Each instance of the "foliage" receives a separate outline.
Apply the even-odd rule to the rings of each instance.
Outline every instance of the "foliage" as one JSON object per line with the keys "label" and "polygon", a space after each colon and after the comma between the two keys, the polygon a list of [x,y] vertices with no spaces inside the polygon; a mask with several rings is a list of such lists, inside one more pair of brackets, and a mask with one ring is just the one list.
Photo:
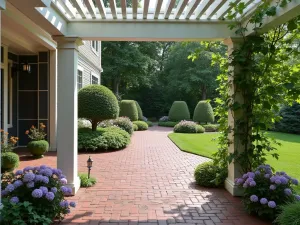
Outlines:
{"label": "foliage", "polygon": [[113,120],[109,120],[103,121],[99,124],[99,127],[105,128],[106,127],[116,126],[124,130],[131,135],[133,132],[133,124],[128,117],[120,117],[118,118]]}
{"label": "foliage", "polygon": [[148,127],[152,127],[153,126],[153,122],[149,121],[145,121],[148,125]]}
{"label": "foliage", "polygon": [[205,132],[217,132],[219,129],[219,124],[203,124],[205,125],[201,125],[205,128]]}
{"label": "foliage", "polygon": [[47,134],[46,135],[45,130],[46,126],[42,123],[41,124],[40,122],[39,127],[36,127],[32,125],[30,129],[25,132],[26,136],[27,134],[29,138],[30,139],[34,141],[44,140]]}
{"label": "foliage", "polygon": [[173,127],[179,123],[179,122],[168,121],[164,122],[163,121],[159,121],[158,124],[158,126],[167,127]]}
{"label": "foliage", "polygon": [[291,133],[300,134],[300,104],[295,103],[291,106],[284,106],[280,109],[279,116],[283,118],[279,121],[280,122],[275,123],[275,131],[283,132],[287,133]]}
{"label": "foliage", "polygon": [[184,121],[184,120],[178,123],[178,124],[174,126],[174,132],[177,133],[204,133],[204,129],[201,125],[197,125],[195,122],[191,121]]}
{"label": "foliage", "polygon": [[104,120],[117,118],[119,114],[119,108],[117,99],[115,95],[107,88],[101,85],[89,85],[79,90],[78,95],[78,114],[79,118],[84,118],[90,121],[92,125],[92,131],[96,131],[98,123]]}
{"label": "foliage", "polygon": [[78,119],[78,128],[91,128],[91,124],[90,121],[83,119]]}
{"label": "foliage", "polygon": [[260,216],[265,218],[274,219],[279,210],[279,207],[287,203],[295,201],[296,199],[300,199],[300,196],[294,194],[292,185],[298,185],[298,180],[294,179],[289,176],[284,172],[279,172],[273,173],[271,167],[268,165],[260,165],[255,171],[246,173],[240,178],[236,179],[235,182],[238,185],[244,188],[243,203],[246,210],[250,213],[254,213]]}
{"label": "foliage", "polygon": [[159,121],[160,122],[165,122],[169,121],[169,117],[168,116],[164,116],[160,118]]}
{"label": "foliage", "polygon": [[174,121],[189,120],[190,118],[190,113],[187,105],[186,102],[182,101],[174,101],[169,111],[169,115],[168,116],[170,121]]}
{"label": "foliage", "polygon": [[223,185],[224,182],[226,177],[223,177],[223,180],[220,182],[216,182],[216,176],[218,172],[220,169],[216,166],[214,165],[212,161],[208,161],[210,162],[205,162],[198,165],[195,170],[194,172],[194,176],[197,184],[201,186],[208,187],[217,187]]}
{"label": "foliage", "polygon": [[80,182],[80,186],[83,187],[89,187],[94,186],[97,182],[96,178],[92,177],[88,178],[88,174],[79,174]]}
{"label": "foliage", "polygon": [[137,121],[138,119],[138,110],[136,104],[134,100],[122,100],[120,103],[120,116],[127,117],[132,121]]}
{"label": "foliage", "polygon": [[87,128],[83,128],[78,130],[78,149],[87,150],[106,150],[110,149],[115,150],[125,148],[130,142],[130,135],[125,131],[120,128],[114,126],[112,127],[103,128],[99,128],[95,131],[91,131],[93,130]]}
{"label": "foliage", "polygon": [[138,120],[144,121],[143,113],[141,108],[138,102],[136,101],[135,100],[137,110],[138,112]]}
{"label": "foliage", "polygon": [[138,131],[143,131],[148,129],[148,124],[146,122],[142,121],[134,121],[133,124],[137,125],[138,129]]}
{"label": "foliage", "polygon": [[209,102],[210,101],[200,101],[195,108],[193,117],[193,121],[200,123],[213,123],[214,121],[214,113],[212,108]]}
{"label": "foliage", "polygon": [[300,201],[289,204],[283,205],[281,208],[281,212],[277,218],[276,221],[279,225],[300,225],[300,213],[299,215],[300,209]]}
{"label": "foliage", "polygon": [[[12,176],[7,176],[2,182],[4,189],[1,194],[4,199],[6,199],[6,204],[11,204],[11,207],[7,207],[8,212],[5,212],[3,217],[5,224],[37,224],[33,221],[45,218],[45,224],[51,224],[46,222],[50,220],[57,219],[62,220],[66,214],[70,213],[70,207],[75,207],[75,203],[66,201],[64,195],[72,195],[72,189],[65,186],[64,185],[68,183],[61,170],[51,168],[43,165],[39,167],[27,167],[23,170],[19,170]],[[11,217],[18,217],[18,223],[11,223]],[[32,217],[28,216],[27,211],[34,216]],[[19,215],[13,210],[20,211]],[[36,217],[33,215],[39,215]]]}
{"label": "foliage", "polygon": [[142,117],[142,121],[147,122],[148,120],[148,118],[144,116]]}
{"label": "foliage", "polygon": [[47,141],[43,140],[39,140],[37,141],[30,141],[27,146],[27,147],[30,151],[32,155],[36,156],[40,156],[44,154],[44,153],[48,151],[49,147],[49,143]]}
{"label": "foliage", "polygon": [[134,131],[138,131],[138,126],[135,124],[133,124],[133,127]]}
{"label": "foliage", "polygon": [[6,172],[11,171],[19,166],[19,157],[16,153],[10,152],[4,152],[2,153],[1,154],[1,168],[3,171],[1,172]]}

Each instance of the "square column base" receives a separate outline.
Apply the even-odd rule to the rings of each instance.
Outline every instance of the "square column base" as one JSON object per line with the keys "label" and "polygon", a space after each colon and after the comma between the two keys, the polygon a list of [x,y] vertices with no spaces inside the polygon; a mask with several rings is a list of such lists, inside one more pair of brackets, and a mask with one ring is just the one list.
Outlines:
{"label": "square column base", "polygon": [[243,196],[244,191],[243,190],[240,186],[236,185],[234,182],[227,178],[225,181],[225,188],[231,195],[236,196],[238,197]]}
{"label": "square column base", "polygon": [[77,176],[74,181],[74,183],[68,183],[66,186],[72,189],[72,195],[75,195],[79,189],[80,188],[80,184],[81,184],[79,176]]}

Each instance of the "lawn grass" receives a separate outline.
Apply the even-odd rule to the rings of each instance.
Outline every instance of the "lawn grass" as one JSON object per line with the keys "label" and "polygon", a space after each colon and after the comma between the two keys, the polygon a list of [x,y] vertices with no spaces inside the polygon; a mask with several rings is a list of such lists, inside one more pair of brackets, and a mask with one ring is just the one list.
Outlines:
{"label": "lawn grass", "polygon": [[[285,171],[291,176],[298,179],[300,182],[300,135],[288,134],[284,133],[272,132],[268,132],[269,136],[274,138],[283,145],[277,147],[279,156],[279,161],[269,155],[267,158],[267,163],[271,165],[276,171]],[[213,153],[217,151],[217,141],[213,141],[213,139],[218,137],[218,133],[192,134],[172,133],[168,136],[181,150],[206,157],[211,158]],[[299,194],[300,192],[300,185],[296,189]]]}

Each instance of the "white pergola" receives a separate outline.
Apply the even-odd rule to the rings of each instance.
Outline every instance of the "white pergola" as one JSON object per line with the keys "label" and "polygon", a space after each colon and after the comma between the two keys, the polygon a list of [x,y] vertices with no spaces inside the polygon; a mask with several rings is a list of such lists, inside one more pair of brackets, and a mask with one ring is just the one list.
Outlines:
{"label": "white pergola", "polygon": [[[85,40],[118,41],[182,41],[219,40],[228,45],[229,53],[234,49],[238,36],[227,27],[232,21],[226,19],[226,15],[232,8],[232,3],[242,2],[247,6],[245,12],[241,15],[237,13],[237,17],[246,24],[251,14],[262,1],[258,0],[180,0],[177,5],[175,0],[132,0],[132,7],[126,7],[126,0],[121,0],[121,7],[116,7],[116,0],[109,0],[109,6],[106,8],[102,0],[6,0],[29,18],[50,34],[57,44],[57,50],[51,50],[52,60],[55,61],[57,56],[57,72],[52,79],[57,79],[57,102],[53,101],[50,107],[57,107],[57,138],[58,166],[67,176],[69,183],[75,193],[79,187],[79,180],[77,174],[77,73],[78,46]],[[300,0],[292,0],[286,7],[278,9],[275,17],[265,19],[260,32],[264,32],[293,18],[300,15]],[[234,195],[239,195],[233,180],[240,175],[237,164],[231,163],[229,167],[229,173],[226,183],[226,189]],[[239,141],[232,135],[233,142],[229,147],[229,151],[233,152],[234,146]],[[5,0],[0,0],[0,7],[5,11]],[[235,118],[230,114],[229,122],[233,127]],[[251,35],[251,25],[250,23],[248,35]],[[276,5],[276,0],[271,2]]]}

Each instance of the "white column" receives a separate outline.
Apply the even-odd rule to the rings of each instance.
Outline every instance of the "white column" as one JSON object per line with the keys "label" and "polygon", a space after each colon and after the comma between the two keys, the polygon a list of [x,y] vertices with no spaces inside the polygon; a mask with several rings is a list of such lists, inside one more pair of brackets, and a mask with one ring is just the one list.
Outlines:
{"label": "white column", "polygon": [[78,116],[77,97],[77,74],[78,52],[78,46],[82,44],[81,38],[73,37],[53,37],[57,42],[58,47],[57,48],[57,158],[58,168],[62,170],[67,177],[69,187],[73,188],[73,193],[74,195],[80,186],[80,181],[78,176],[77,145],[77,120]]}
{"label": "white column", "polygon": [[50,51],[50,93],[50,110],[49,125],[50,131],[49,129],[50,135],[50,151],[56,151],[57,149],[57,50],[53,50],[55,51]]}
{"label": "white column", "polygon": [[[228,124],[232,130],[230,134],[229,132],[228,138],[230,142],[228,149],[228,153],[234,153],[235,149],[242,151],[243,145],[239,137],[234,135],[234,131],[233,131],[236,121],[244,116],[244,111],[240,110],[234,111],[229,110],[228,115]],[[225,188],[234,196],[240,196],[243,194],[243,190],[234,183],[235,179],[241,177],[241,167],[238,163],[234,161],[228,165],[228,176],[225,182]],[[239,70],[238,66],[232,67],[234,66],[229,66],[228,70],[228,74],[231,74],[228,79],[231,84],[229,90],[230,97],[235,93],[234,101],[242,104],[244,100],[241,93],[236,92],[236,88],[233,82],[234,76],[233,78],[234,73],[238,72]],[[229,38],[223,41],[228,47],[228,56],[230,56],[234,49],[241,43],[242,39],[239,38],[235,39]]]}

